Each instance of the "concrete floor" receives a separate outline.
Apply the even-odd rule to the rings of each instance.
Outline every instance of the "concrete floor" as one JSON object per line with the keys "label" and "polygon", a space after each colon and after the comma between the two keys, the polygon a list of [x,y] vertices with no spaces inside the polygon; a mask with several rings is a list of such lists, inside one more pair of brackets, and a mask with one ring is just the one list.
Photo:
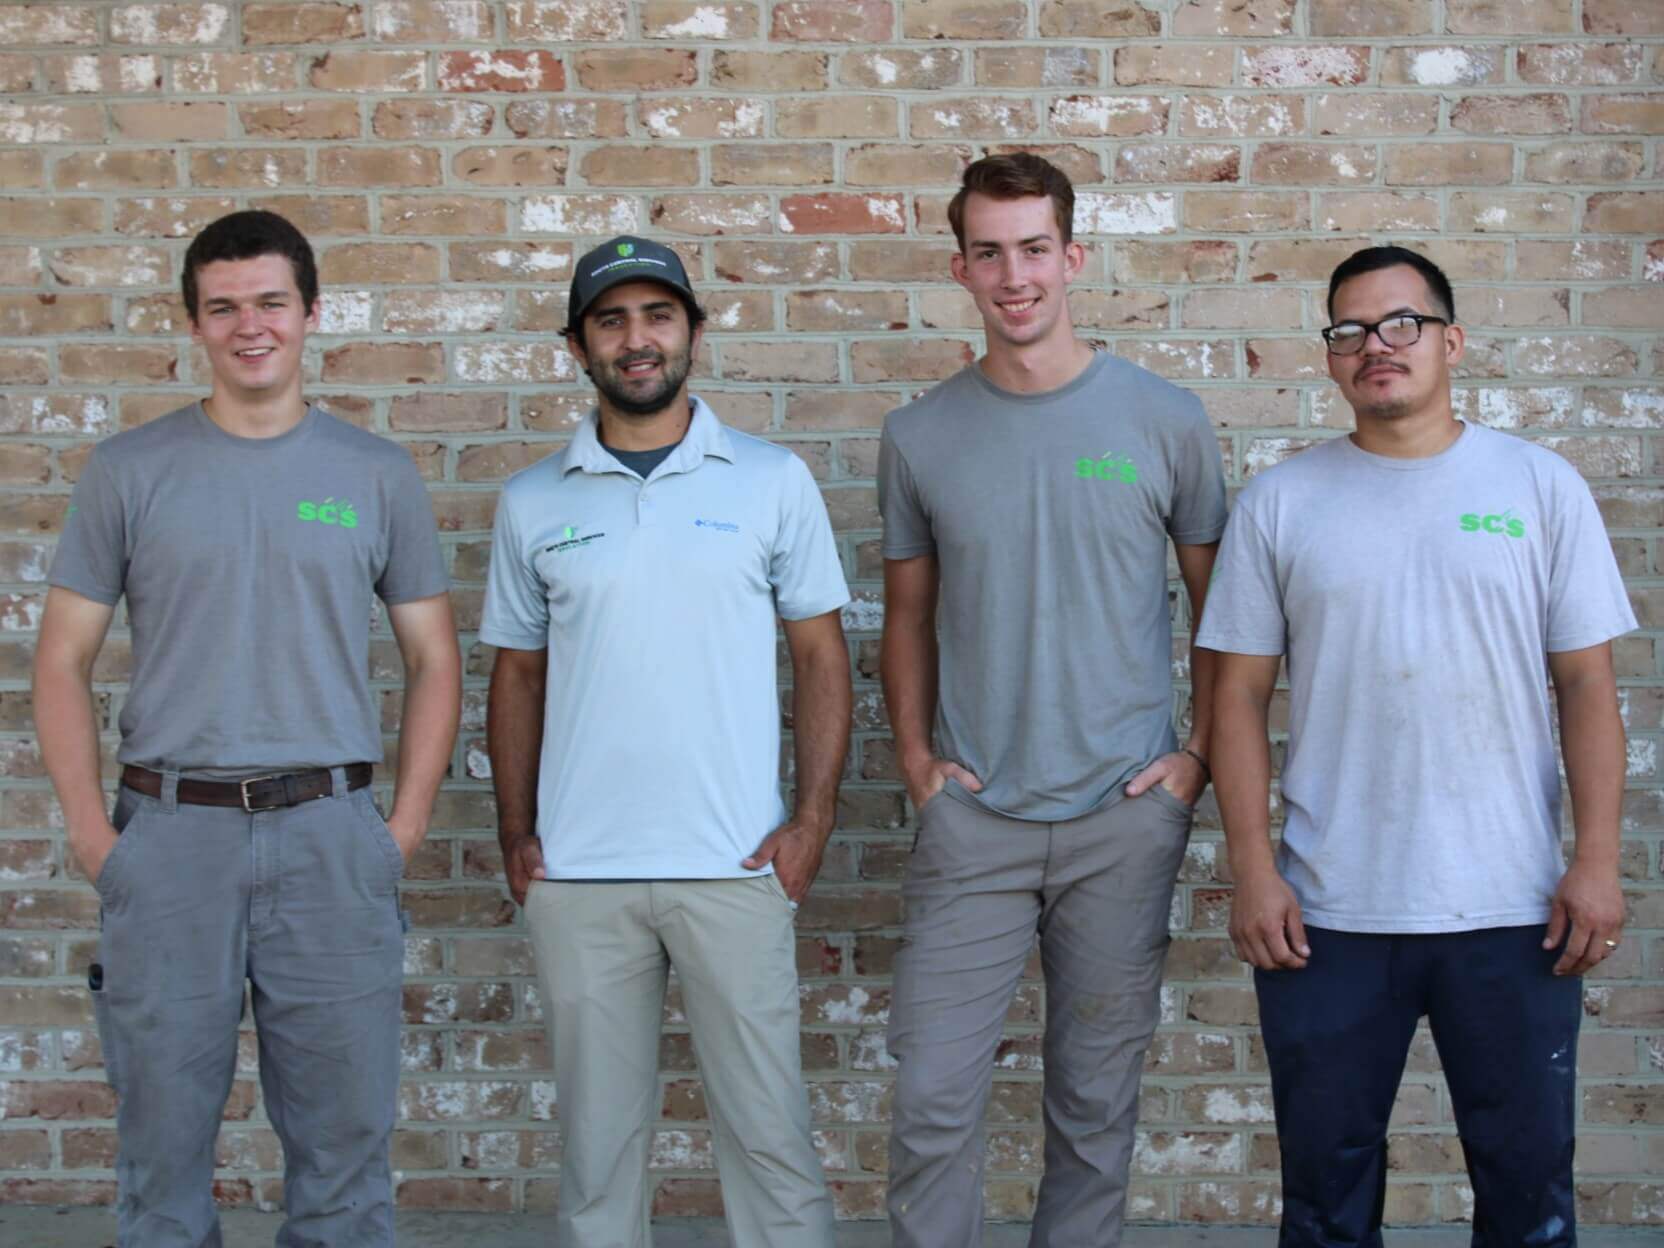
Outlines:
{"label": "concrete floor", "polygon": [[[398,1216],[399,1248],[547,1248],[553,1237],[553,1220],[545,1215],[516,1215],[401,1212]],[[108,1209],[57,1209],[46,1207],[0,1206],[0,1244],[7,1248],[114,1248],[114,1217]],[[1276,1233],[1271,1228],[1129,1227],[1122,1248],[1274,1248]],[[726,1248],[729,1241],[720,1222],[701,1219],[664,1219],[654,1222],[654,1248]],[[281,1219],[275,1215],[232,1210],[223,1215],[225,1248],[269,1248]],[[1387,1248],[1469,1248],[1469,1235],[1465,1228],[1390,1230],[1386,1236]],[[1658,1248],[1664,1238],[1657,1230],[1597,1230],[1579,1232],[1580,1248]],[[882,1222],[841,1223],[838,1229],[838,1248],[887,1248],[889,1236]],[[1024,1248],[1028,1227],[1020,1224],[988,1224],[984,1248]]]}

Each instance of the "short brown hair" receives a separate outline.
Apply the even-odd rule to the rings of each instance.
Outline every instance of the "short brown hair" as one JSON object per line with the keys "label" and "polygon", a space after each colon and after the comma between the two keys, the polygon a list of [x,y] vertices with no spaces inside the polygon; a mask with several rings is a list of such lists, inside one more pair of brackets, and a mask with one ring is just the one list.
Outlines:
{"label": "short brown hair", "polygon": [[1062,243],[1066,245],[1072,241],[1072,225],[1075,194],[1067,175],[1044,158],[1032,153],[1020,152],[985,157],[971,164],[965,171],[961,187],[948,206],[948,219],[962,253],[965,249],[964,214],[966,201],[973,192],[998,200],[1009,200],[1032,197],[1049,197],[1052,201]]}

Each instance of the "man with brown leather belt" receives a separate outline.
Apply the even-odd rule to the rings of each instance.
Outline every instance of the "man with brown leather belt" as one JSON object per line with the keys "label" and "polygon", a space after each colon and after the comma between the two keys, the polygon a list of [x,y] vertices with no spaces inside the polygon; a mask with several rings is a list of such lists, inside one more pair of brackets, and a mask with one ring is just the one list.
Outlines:
{"label": "man with brown leather belt", "polygon": [[[69,844],[102,900],[100,952],[89,976],[109,1079],[118,1093],[119,1244],[124,1248],[212,1248],[221,1242],[212,1193],[215,1136],[235,1070],[245,982],[251,987],[266,1111],[284,1148],[286,1222],[276,1241],[284,1246],[393,1244],[389,1148],[397,1094],[403,941],[396,882],[421,839],[455,739],[460,666],[443,562],[424,485],[404,450],[308,406],[301,394],[303,341],[318,319],[317,273],[310,245],[289,223],[269,212],[238,212],[209,225],[186,252],[182,287],[194,337],[213,370],[210,398],[99,444],[82,472],[64,522],[36,653],[35,708],[41,749],[64,812]],[[378,700],[367,684],[372,594],[384,602],[406,672],[395,803],[384,823],[371,799],[372,762],[382,757]],[[100,786],[99,720],[89,693],[93,664],[123,595],[131,630],[133,678],[120,712],[122,785],[112,818]]]}

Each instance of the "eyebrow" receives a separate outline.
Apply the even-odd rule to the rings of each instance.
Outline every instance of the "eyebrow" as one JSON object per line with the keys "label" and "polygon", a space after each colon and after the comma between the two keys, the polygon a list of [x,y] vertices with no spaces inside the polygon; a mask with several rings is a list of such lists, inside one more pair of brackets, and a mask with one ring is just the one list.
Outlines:
{"label": "eyebrow", "polygon": [[[1033,243],[1053,241],[1051,235],[1043,233],[1018,240],[1016,246],[1026,246]],[[987,247],[1000,247],[1002,244],[995,240],[972,240],[969,245],[974,248]]]}
{"label": "eyebrow", "polygon": [[[587,315],[597,318],[608,315],[627,312],[631,309],[626,305],[612,305],[588,311]],[[638,305],[643,311],[654,311],[675,306],[675,300],[666,299]]]}
{"label": "eyebrow", "polygon": [[[273,290],[259,293],[252,297],[256,301],[291,297],[291,292],[280,290]],[[234,305],[235,299],[230,296],[213,296],[202,301],[206,306],[225,305]]]}

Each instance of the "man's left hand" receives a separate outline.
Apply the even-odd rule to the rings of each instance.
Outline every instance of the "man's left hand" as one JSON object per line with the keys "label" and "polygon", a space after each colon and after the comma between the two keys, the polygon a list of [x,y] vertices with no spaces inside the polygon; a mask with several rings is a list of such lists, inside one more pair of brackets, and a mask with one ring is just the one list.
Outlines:
{"label": "man's left hand", "polygon": [[806,825],[793,821],[783,825],[768,835],[754,853],[741,863],[747,870],[757,870],[771,862],[789,899],[799,904],[807,894],[820,868],[827,835]]}
{"label": "man's left hand", "polygon": [[1207,777],[1201,764],[1190,755],[1182,751],[1176,751],[1158,758],[1129,781],[1125,788],[1126,796],[1137,798],[1159,782],[1172,795],[1190,806],[1194,806],[1207,784]]}
{"label": "man's left hand", "polygon": [[409,823],[401,819],[399,812],[395,810],[385,821],[389,831],[406,864],[410,862],[425,836],[427,830],[425,825]]}
{"label": "man's left hand", "polygon": [[1553,968],[1554,975],[1583,975],[1615,952],[1625,920],[1625,902],[1615,869],[1590,867],[1574,861],[1560,882],[1552,901],[1551,915],[1542,948],[1549,951],[1565,940],[1565,948]]}

